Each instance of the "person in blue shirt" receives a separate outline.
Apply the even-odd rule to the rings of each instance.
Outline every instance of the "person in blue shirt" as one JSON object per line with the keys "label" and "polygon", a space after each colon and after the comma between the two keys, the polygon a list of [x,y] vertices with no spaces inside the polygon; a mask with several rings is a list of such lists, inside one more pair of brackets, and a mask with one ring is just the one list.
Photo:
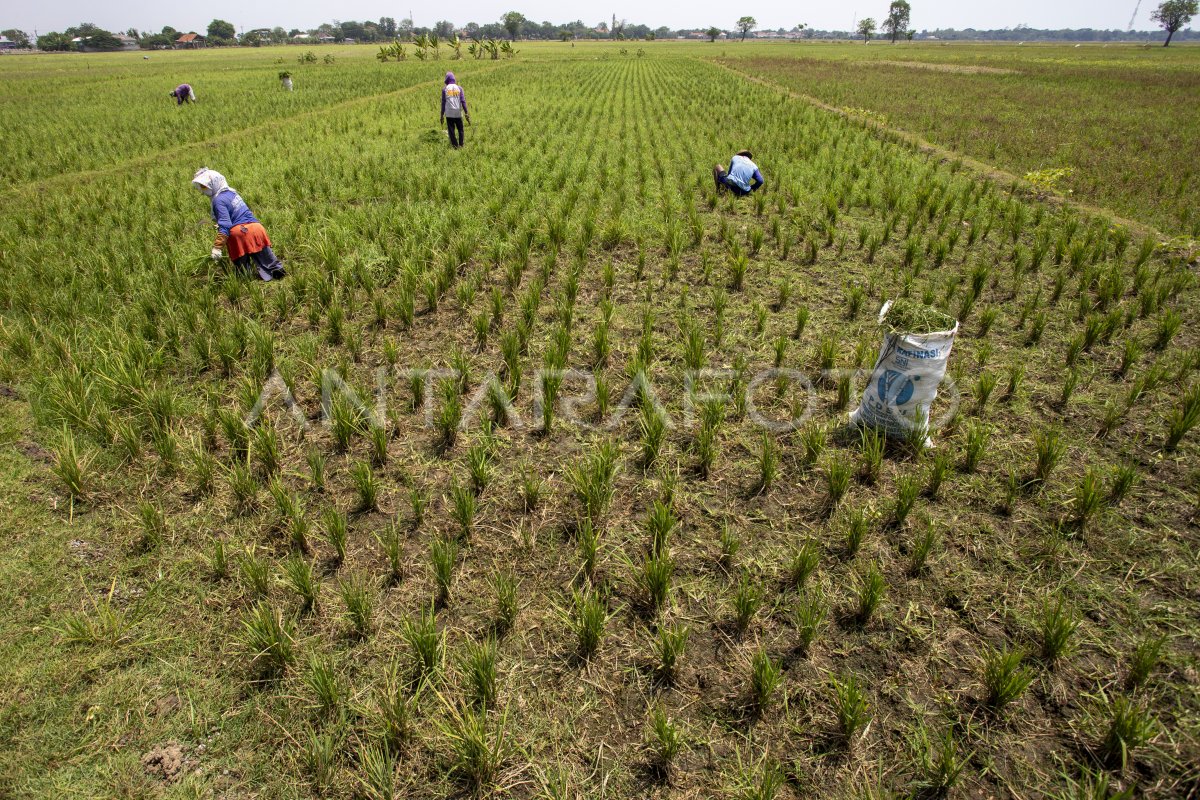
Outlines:
{"label": "person in blue shirt", "polygon": [[715,165],[713,172],[714,178],[718,191],[727,189],[738,196],[745,196],[762,187],[765,183],[761,171],[752,159],[752,153],[747,150],[742,150],[733,156],[728,171],[720,164]]}
{"label": "person in blue shirt", "polygon": [[192,183],[195,188],[211,199],[211,211],[218,233],[211,250],[212,260],[219,260],[222,255],[222,249],[226,249],[231,260],[248,274],[255,274],[264,281],[284,277],[285,273],[282,264],[273,252],[270,240],[264,228],[237,192],[229,186],[221,173],[207,168],[200,168],[193,177]]}

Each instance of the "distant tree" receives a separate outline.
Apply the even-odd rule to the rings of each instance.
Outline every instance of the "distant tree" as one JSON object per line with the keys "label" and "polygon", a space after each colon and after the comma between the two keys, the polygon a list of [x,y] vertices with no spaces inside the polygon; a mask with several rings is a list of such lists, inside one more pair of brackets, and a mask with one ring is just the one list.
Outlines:
{"label": "distant tree", "polygon": [[181,32],[170,26],[165,26],[161,29],[160,34],[169,38],[173,43],[179,36]]}
{"label": "distant tree", "polygon": [[454,35],[455,27],[453,23],[447,20],[441,20],[436,23],[433,29],[434,33],[441,38],[448,39]]}
{"label": "distant tree", "polygon": [[916,29],[910,29],[905,32],[906,41],[912,41],[916,33]]}
{"label": "distant tree", "polygon": [[37,43],[38,48],[45,51],[69,51],[75,49],[72,41],[72,37],[62,33],[56,32],[52,32],[38,36]]}
{"label": "distant tree", "polygon": [[130,28],[124,33],[128,36],[134,39],[140,38],[140,34],[136,28]]}
{"label": "distant tree", "polygon": [[741,32],[741,40],[744,41],[748,32],[754,28],[757,24],[757,22],[753,16],[743,16],[737,20],[737,27]]}
{"label": "distant tree", "polygon": [[1151,13],[1151,20],[1158,22],[1168,35],[1163,47],[1169,46],[1173,35],[1190,21],[1191,17],[1200,13],[1200,3],[1196,0],[1165,0]]}
{"label": "distant tree", "polygon": [[888,13],[883,25],[883,29],[888,35],[893,45],[899,36],[903,35],[909,24],[911,8],[908,0],[891,0]]}
{"label": "distant tree", "polygon": [[570,30],[566,28],[563,28],[558,31],[558,36],[561,41],[565,42],[570,40],[574,38],[574,33]]}
{"label": "distant tree", "polygon": [[235,39],[236,35],[236,30],[233,24],[224,20],[214,19],[209,24],[207,28],[207,34],[209,39],[218,43],[231,41]]}
{"label": "distant tree", "polygon": [[410,18],[402,18],[398,24],[396,34],[397,38],[404,40],[408,40],[413,36],[414,28],[413,20]]}
{"label": "distant tree", "polygon": [[708,29],[705,33],[709,37],[710,43],[715,41],[723,32],[722,30],[714,26]]}
{"label": "distant tree", "polygon": [[468,22],[465,27],[464,31],[468,37],[473,40],[480,40],[480,26],[474,22]]}
{"label": "distant tree", "polygon": [[90,23],[81,23],[80,25],[66,29],[63,34],[69,39],[79,38],[81,41],[79,50],[86,48],[92,50],[107,51],[118,50],[122,48],[122,42],[110,32]]}
{"label": "distant tree", "polygon": [[23,31],[16,29],[10,29],[0,32],[0,34],[13,41],[16,47],[21,48],[29,48],[31,45],[30,37]]}
{"label": "distant tree", "polygon": [[515,41],[523,23],[527,20],[521,13],[515,11],[511,11],[504,14],[501,19],[503,26],[508,33],[511,39]]}
{"label": "distant tree", "polygon": [[397,24],[395,19],[390,17],[381,17],[378,24],[381,36],[387,39],[394,39],[397,32]]}
{"label": "distant tree", "polygon": [[653,31],[657,39],[664,39],[672,37],[672,32],[667,26],[661,26]]}
{"label": "distant tree", "polygon": [[271,29],[270,38],[271,42],[275,44],[281,44],[286,42],[288,38],[288,33],[280,26],[276,26]]}
{"label": "distant tree", "polygon": [[873,18],[867,17],[859,22],[857,28],[857,33],[863,37],[865,41],[869,41],[873,36],[876,30],[876,23]]}

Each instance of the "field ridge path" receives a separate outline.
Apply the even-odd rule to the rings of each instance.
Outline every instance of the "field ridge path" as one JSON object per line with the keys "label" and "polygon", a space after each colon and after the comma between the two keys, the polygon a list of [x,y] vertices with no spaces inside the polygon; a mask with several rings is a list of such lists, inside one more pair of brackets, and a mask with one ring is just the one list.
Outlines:
{"label": "field ridge path", "polygon": [[[418,90],[428,89],[428,85],[423,82],[390,91],[359,96],[311,109],[289,117],[273,119],[261,124],[227,132],[210,138],[191,142],[166,150],[157,151],[152,154],[138,156],[95,169],[66,172],[16,185],[0,202],[0,207],[22,201],[26,192],[45,191],[62,182],[88,181],[122,170],[159,163],[164,159],[184,155],[195,148],[204,148],[237,140],[248,135],[279,128],[324,114],[349,108],[383,98],[402,95]],[[480,67],[478,74],[494,71],[511,62],[502,61],[495,64],[486,64]]]}
{"label": "field ridge path", "polygon": [[1104,218],[1141,236],[1152,236],[1161,240],[1172,238],[1152,225],[1123,217],[1108,208],[1084,203],[1056,192],[1035,192],[1033,185],[1019,175],[934,143],[915,133],[856,114],[807,94],[795,91],[772,80],[735,68],[710,56],[702,59],[743,79],[780,92],[828,113],[832,113],[861,124],[875,132],[889,134],[925,154],[959,162],[973,172],[989,178],[1018,185],[1039,199],[1060,206],[1068,204],[1091,216]]}

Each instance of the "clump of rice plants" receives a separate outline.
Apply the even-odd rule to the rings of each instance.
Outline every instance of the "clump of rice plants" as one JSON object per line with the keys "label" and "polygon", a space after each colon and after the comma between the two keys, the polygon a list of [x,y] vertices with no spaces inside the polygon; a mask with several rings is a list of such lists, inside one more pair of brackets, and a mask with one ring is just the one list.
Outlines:
{"label": "clump of rice plants", "polygon": [[1162,636],[1149,636],[1139,641],[1131,653],[1126,678],[1126,686],[1131,689],[1136,689],[1144,686],[1155,669],[1162,659],[1166,638]]}
{"label": "clump of rice plants", "polygon": [[963,772],[973,756],[973,752],[963,753],[960,749],[958,741],[953,729],[948,726],[936,740],[931,741],[923,725],[918,728],[917,744],[918,768],[920,778],[918,788],[924,792],[937,797],[944,797],[958,784]]}
{"label": "clump of rice plants", "polygon": [[265,602],[259,602],[242,619],[243,642],[259,675],[265,679],[279,679],[294,659],[295,632],[294,624],[291,620]]}
{"label": "clump of rice plants", "polygon": [[334,550],[333,564],[339,565],[345,560],[348,536],[348,522],[345,514],[332,507],[324,515],[325,535],[326,541]]}
{"label": "clump of rice plants", "polygon": [[991,709],[999,711],[1020,697],[1032,682],[1034,676],[1032,671],[1023,665],[1024,655],[1022,651],[1003,648],[989,650],[984,657],[983,683],[985,691],[984,702]]}
{"label": "clump of rice plants", "polygon": [[1034,446],[1035,456],[1034,479],[1036,483],[1041,484],[1045,483],[1066,453],[1067,446],[1059,430],[1051,428],[1040,431],[1034,435]]}
{"label": "clump of rice plants", "polygon": [[439,606],[444,604],[449,600],[454,568],[457,560],[458,552],[458,544],[454,539],[435,537],[430,544],[430,561],[433,569],[437,590],[435,601]]}
{"label": "clump of rice plants", "polygon": [[319,596],[320,584],[314,575],[311,563],[297,555],[285,562],[284,571],[284,580],[287,585],[300,599],[300,614],[310,614],[316,609]]}
{"label": "clump of rice plants", "polygon": [[1073,644],[1072,639],[1080,623],[1078,619],[1069,609],[1061,596],[1045,599],[1040,611],[1037,632],[1041,650],[1041,656],[1044,661],[1052,665],[1069,653]]}
{"label": "clump of rice plants", "polygon": [[684,745],[684,738],[679,726],[671,721],[660,704],[655,704],[651,712],[647,742],[651,751],[654,769],[663,777],[668,777],[676,760]]}
{"label": "clump of rice plants", "polygon": [[463,674],[472,703],[479,709],[495,708],[497,695],[496,648],[496,640],[489,637],[478,643],[468,643],[460,667]]}
{"label": "clump of rice plants", "polygon": [[808,580],[815,572],[819,564],[820,556],[819,544],[814,539],[806,539],[793,553],[789,560],[787,567],[787,572],[790,585],[798,591],[803,590]]}
{"label": "clump of rice plants", "polygon": [[743,574],[734,592],[731,603],[734,611],[736,629],[740,634],[747,629],[758,610],[763,600],[763,595],[757,584],[749,574]]}
{"label": "clump of rice plants", "polygon": [[880,605],[886,593],[887,584],[876,564],[872,563],[865,572],[859,575],[857,580],[856,605],[854,616],[855,623],[861,627],[865,627]]}
{"label": "clump of rice plants", "polygon": [[1105,764],[1113,769],[1123,769],[1127,766],[1132,752],[1148,743],[1158,732],[1158,724],[1147,708],[1135,699],[1123,695],[1119,695],[1112,699],[1105,697],[1101,713],[1106,720],[1105,730],[1099,746],[1099,752]]}
{"label": "clump of rice plants", "polygon": [[575,654],[580,658],[586,660],[593,655],[604,637],[608,618],[607,610],[603,602],[595,593],[576,590],[572,597],[572,607],[568,615],[568,622],[576,640]]}
{"label": "clump of rice plants", "polygon": [[807,653],[821,630],[829,608],[820,587],[813,587],[802,595],[797,602],[793,612],[792,619],[798,638],[798,648],[801,653]]}
{"label": "clump of rice plants", "polygon": [[664,624],[659,627],[653,645],[655,657],[655,671],[658,677],[665,682],[669,683],[674,680],[678,663],[685,651],[690,629],[685,625],[678,625]]}
{"label": "clump of rice plants", "polygon": [[863,729],[871,719],[869,703],[856,675],[850,674],[842,678],[832,678],[832,701],[839,734],[848,746],[857,733]]}
{"label": "clump of rice plants", "polygon": [[917,577],[924,571],[929,557],[938,544],[939,538],[938,532],[931,522],[923,526],[922,532],[915,537],[909,549],[909,561],[906,572],[911,577]]}
{"label": "clump of rice plants", "polygon": [[429,681],[440,669],[444,642],[442,635],[438,633],[433,610],[429,609],[419,615],[416,620],[406,619],[401,627],[401,636],[410,650],[411,668],[411,678],[413,685],[419,686]]}
{"label": "clump of rice plants", "polygon": [[592,520],[599,520],[611,501],[614,493],[614,482],[618,469],[618,449],[615,443],[607,441],[596,445],[586,457],[567,469],[566,477],[582,507],[583,513]]}
{"label": "clump of rice plants", "polygon": [[760,715],[768,709],[772,702],[775,693],[782,683],[782,671],[780,663],[776,660],[771,658],[764,649],[760,648],[752,655],[750,675],[750,707],[753,712]]}
{"label": "clump of rice plants", "polygon": [[462,710],[452,705],[448,705],[448,719],[436,723],[440,736],[449,745],[449,764],[451,776],[478,795],[491,785],[510,752],[506,714],[495,718],[481,710]]}
{"label": "clump of rice plants", "polygon": [[1179,405],[1167,416],[1166,420],[1168,429],[1164,447],[1167,452],[1172,452],[1176,450],[1184,437],[1200,422],[1200,383],[1188,389],[1185,393]]}
{"label": "clump of rice plants", "polygon": [[848,488],[851,474],[851,467],[842,457],[835,457],[826,464],[825,479],[827,493],[826,506],[826,512],[828,513],[835,509],[845,495]]}
{"label": "clump of rice plants", "polygon": [[364,639],[369,635],[373,613],[374,602],[371,588],[367,580],[354,576],[339,582],[339,592],[346,610],[346,619],[350,624],[352,633],[355,638]]}

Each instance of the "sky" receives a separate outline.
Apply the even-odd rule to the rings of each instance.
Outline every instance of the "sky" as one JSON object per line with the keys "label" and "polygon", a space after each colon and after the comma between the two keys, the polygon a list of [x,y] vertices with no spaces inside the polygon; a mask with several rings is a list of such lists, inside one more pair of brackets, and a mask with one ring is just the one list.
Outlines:
{"label": "sky", "polygon": [[[156,31],[167,25],[183,30],[203,31],[214,17],[227,20],[242,29],[277,26],[308,29],[332,20],[376,20],[384,15],[400,19],[412,15],[417,25],[428,26],[445,17],[457,25],[497,21],[505,11],[516,10],[533,20],[560,23],[578,19],[593,25],[616,14],[632,23],[679,28],[733,27],[739,15],[753,15],[761,28],[791,28],[800,23],[822,30],[850,30],[855,20],[872,15],[877,21],[886,16],[889,0],[816,1],[812,0],[743,0],[735,5],[715,0],[692,0],[686,4],[656,0],[463,0],[450,4],[422,4],[412,0],[376,0],[344,0],[334,3],[311,0],[211,0],[201,3],[172,0],[113,0],[101,4],[90,0],[48,0],[44,2],[5,3],[0,13],[0,27],[43,33],[88,21],[115,32],[133,28]],[[1138,0],[912,0],[911,26],[917,30],[941,28],[1010,28],[1022,24],[1037,28],[1080,28],[1125,29]],[[1155,29],[1148,16],[1159,0],[1143,0],[1134,25],[1137,30]]]}

